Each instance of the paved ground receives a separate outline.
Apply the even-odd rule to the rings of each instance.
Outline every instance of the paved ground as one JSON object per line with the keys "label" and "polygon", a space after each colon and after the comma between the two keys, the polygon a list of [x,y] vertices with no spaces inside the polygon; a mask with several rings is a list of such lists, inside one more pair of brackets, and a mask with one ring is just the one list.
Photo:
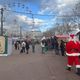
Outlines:
{"label": "paved ground", "polygon": [[42,54],[41,55],[41,51],[39,46],[38,45],[36,49],[36,53],[32,53],[30,49],[30,53],[27,55],[26,53],[22,54],[19,54],[19,51],[17,51],[13,50],[13,54],[11,56],[5,57],[0,57],[0,80],[80,80],[80,77],[75,74],[75,70],[74,69],[70,72],[65,70],[66,61],[66,57],[58,56],[55,55],[53,51],[50,51],[45,54],[46,55]]}

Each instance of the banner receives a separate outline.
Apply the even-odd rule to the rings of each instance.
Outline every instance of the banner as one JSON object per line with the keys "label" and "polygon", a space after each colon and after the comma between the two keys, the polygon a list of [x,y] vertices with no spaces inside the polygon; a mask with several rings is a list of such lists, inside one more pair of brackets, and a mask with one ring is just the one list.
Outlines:
{"label": "banner", "polygon": [[6,53],[5,52],[5,37],[1,36],[0,37],[0,54]]}
{"label": "banner", "polygon": [[0,37],[0,54],[7,54],[7,37],[1,36]]}

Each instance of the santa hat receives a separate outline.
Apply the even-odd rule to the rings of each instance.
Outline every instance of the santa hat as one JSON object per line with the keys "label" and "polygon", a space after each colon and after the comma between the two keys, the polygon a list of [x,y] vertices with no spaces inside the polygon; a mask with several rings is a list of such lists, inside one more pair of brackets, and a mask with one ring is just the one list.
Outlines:
{"label": "santa hat", "polygon": [[78,39],[75,34],[70,34],[69,42],[70,41],[77,41]]}
{"label": "santa hat", "polygon": [[72,39],[76,36],[74,34],[70,34],[70,36]]}

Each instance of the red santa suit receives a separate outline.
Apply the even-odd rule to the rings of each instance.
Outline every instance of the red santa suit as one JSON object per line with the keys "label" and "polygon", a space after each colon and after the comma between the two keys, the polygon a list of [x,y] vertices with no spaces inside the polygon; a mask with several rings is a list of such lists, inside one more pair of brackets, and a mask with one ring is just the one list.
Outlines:
{"label": "red santa suit", "polygon": [[68,43],[67,41],[66,48],[66,55],[68,56],[68,60],[67,67],[70,68],[74,65],[77,66],[75,67],[79,69],[79,71],[78,71],[80,74],[80,61],[79,57],[80,53],[80,45],[79,41],[77,41],[75,40],[74,42],[74,35],[70,35],[71,39],[72,38]]}

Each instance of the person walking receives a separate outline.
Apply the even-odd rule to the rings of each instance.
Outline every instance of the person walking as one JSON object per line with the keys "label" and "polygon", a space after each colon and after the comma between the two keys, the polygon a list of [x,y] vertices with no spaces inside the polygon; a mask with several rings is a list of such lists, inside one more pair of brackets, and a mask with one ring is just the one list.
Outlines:
{"label": "person walking", "polygon": [[51,48],[53,51],[54,47],[54,39],[52,35],[51,40]]}
{"label": "person walking", "polygon": [[31,42],[32,47],[32,51],[34,54],[35,50],[35,40],[33,38]]}
{"label": "person walking", "polygon": [[59,45],[58,40],[56,36],[54,36],[54,46],[55,54],[58,55],[59,55]]}
{"label": "person walking", "polygon": [[17,50],[17,41],[15,41],[14,44],[15,50]]}
{"label": "person walking", "polygon": [[80,44],[75,35],[73,33],[72,35],[71,33],[69,42],[66,43],[66,50],[67,60],[68,58],[67,63],[67,68],[66,69],[70,71],[71,71],[71,67],[73,66],[73,63],[76,67],[76,74],[80,76],[80,58],[79,60],[80,52]]}
{"label": "person walking", "polygon": [[42,40],[41,42],[42,54],[45,53],[45,40]]}
{"label": "person walking", "polygon": [[25,41],[22,41],[21,46],[20,54],[21,53],[25,53],[25,49],[26,45]]}
{"label": "person walking", "polygon": [[29,45],[29,41],[27,40],[25,41],[26,45],[26,54],[29,54],[29,47],[30,49]]}
{"label": "person walking", "polygon": [[62,39],[60,45],[61,55],[64,56],[65,56],[65,43]]}
{"label": "person walking", "polygon": [[20,43],[21,42],[17,41],[17,48],[19,51],[20,47]]}

